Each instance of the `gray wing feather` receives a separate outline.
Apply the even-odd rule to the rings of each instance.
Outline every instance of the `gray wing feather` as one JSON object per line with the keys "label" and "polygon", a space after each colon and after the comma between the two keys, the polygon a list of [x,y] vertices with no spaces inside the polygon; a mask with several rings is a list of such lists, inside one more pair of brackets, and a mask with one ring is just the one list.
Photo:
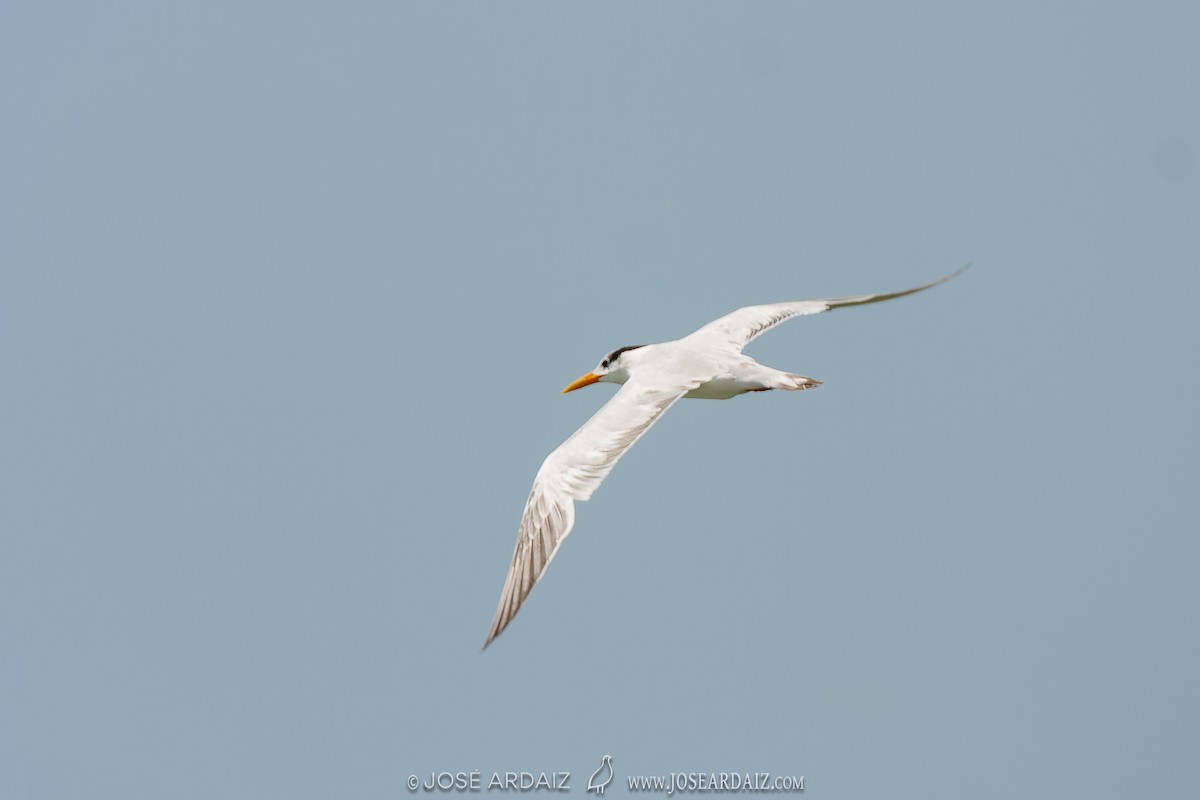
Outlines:
{"label": "gray wing feather", "polygon": [[940,284],[955,277],[968,268],[970,263],[953,273],[933,282],[915,288],[899,291],[820,300],[806,300],[744,307],[709,323],[690,335],[690,339],[710,338],[713,343],[732,347],[739,352],[747,344],[774,326],[793,317],[816,314],[836,308],[880,302],[916,293]]}
{"label": "gray wing feather", "polygon": [[667,409],[699,382],[693,380],[672,382],[668,387],[648,386],[631,379],[586,423],[547,457],[538,472],[524,510],[511,564],[484,648],[509,624],[573,527],[576,500],[588,500],[624,453],[654,424]]}

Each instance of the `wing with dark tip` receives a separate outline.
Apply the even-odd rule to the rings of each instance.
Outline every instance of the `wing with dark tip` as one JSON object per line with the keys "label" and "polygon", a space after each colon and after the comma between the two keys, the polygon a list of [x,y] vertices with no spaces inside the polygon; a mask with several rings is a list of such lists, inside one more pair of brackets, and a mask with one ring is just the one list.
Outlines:
{"label": "wing with dark tip", "polygon": [[662,385],[651,385],[631,379],[587,422],[547,457],[538,472],[524,510],[512,561],[493,622],[484,645],[485,649],[509,624],[555,555],[574,525],[574,501],[589,499],[624,453],[653,425],[668,408],[700,382],[696,380],[671,380]]}
{"label": "wing with dark tip", "polygon": [[968,268],[970,263],[955,272],[931,283],[902,291],[829,299],[795,301],[744,307],[705,325],[686,338],[694,341],[709,340],[715,346],[733,347],[739,352],[750,342],[779,323],[798,316],[811,315],[841,307],[876,303],[916,293],[950,280]]}

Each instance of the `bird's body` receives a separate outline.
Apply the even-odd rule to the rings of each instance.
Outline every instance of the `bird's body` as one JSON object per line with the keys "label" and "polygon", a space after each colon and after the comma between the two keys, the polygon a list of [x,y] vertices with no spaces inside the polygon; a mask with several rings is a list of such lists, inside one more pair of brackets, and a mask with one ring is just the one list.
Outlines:
{"label": "bird's body", "polygon": [[796,391],[819,386],[821,381],[768,367],[741,353],[745,345],[773,326],[792,317],[814,314],[839,307],[879,302],[924,290],[958,275],[960,271],[932,283],[904,291],[825,300],[798,301],[746,307],[713,321],[682,339],[656,344],[628,346],[613,351],[592,370],[565,388],[564,393],[598,382],[623,384],[616,394],[580,428],[546,458],[536,476],[521,521],[516,547],[499,605],[484,648],[508,625],[574,525],[574,500],[588,500],[618,460],[672,404],[682,398],[727,399],[748,392],[776,390]]}
{"label": "bird's body", "polygon": [[817,386],[821,383],[805,376],[792,374],[768,367],[741,353],[732,354],[715,351],[698,351],[687,338],[659,345],[648,345],[656,350],[646,354],[647,364],[653,359],[661,363],[673,363],[690,362],[693,368],[690,374],[708,376],[703,382],[683,395],[684,399],[728,399],[748,392],[773,390],[801,390]]}

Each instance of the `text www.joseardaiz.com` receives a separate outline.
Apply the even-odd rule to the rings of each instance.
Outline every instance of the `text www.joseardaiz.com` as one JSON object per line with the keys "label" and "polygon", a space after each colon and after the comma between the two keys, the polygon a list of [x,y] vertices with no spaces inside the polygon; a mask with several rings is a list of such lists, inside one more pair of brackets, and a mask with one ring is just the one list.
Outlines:
{"label": "text www.joseardaiz.com", "polygon": [[627,776],[628,788],[630,792],[664,792],[669,796],[675,793],[705,793],[709,792],[724,793],[751,792],[804,792],[804,776],[772,775],[768,772],[717,772],[713,773],[695,772],[674,772],[666,775],[646,776]]}

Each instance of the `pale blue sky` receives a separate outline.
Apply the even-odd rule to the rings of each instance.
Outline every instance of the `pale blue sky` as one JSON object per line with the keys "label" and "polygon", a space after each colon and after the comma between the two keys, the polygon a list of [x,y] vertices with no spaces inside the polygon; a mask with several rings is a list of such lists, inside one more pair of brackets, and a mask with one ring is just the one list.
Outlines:
{"label": "pale blue sky", "polygon": [[[46,3],[12,2],[0,14],[0,387],[0,796],[7,798],[403,798],[409,773],[571,770],[575,796],[606,753],[623,776],[720,770],[805,775],[807,797],[1179,797],[1191,791],[1200,717],[1197,561],[1197,344],[1200,13],[1193,4],[933,3]],[[924,295],[792,322],[750,346],[759,361],[825,380],[819,391],[678,404],[578,511],[575,531],[513,625],[481,655],[530,483],[542,458],[612,394],[605,385],[561,397],[558,390],[616,346],[674,338],[742,304],[899,289],[937,278],[971,260],[974,270]]]}

